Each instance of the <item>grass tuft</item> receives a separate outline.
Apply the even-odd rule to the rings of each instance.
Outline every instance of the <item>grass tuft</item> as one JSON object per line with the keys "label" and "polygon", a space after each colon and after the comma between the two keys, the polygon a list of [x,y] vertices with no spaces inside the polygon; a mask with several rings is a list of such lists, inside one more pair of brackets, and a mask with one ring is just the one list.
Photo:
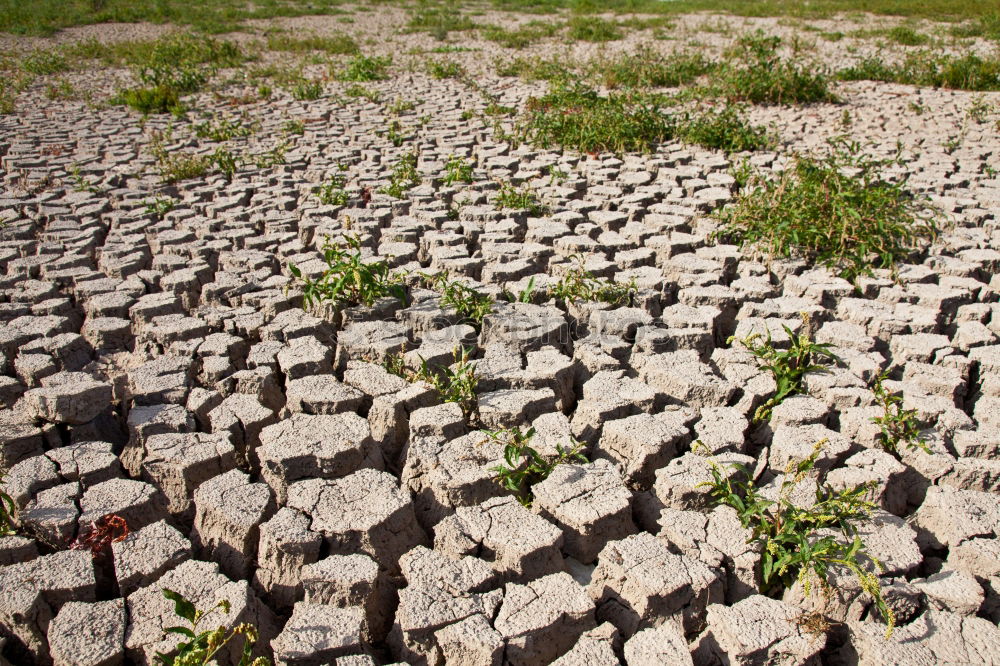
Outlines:
{"label": "grass tuft", "polygon": [[838,99],[829,88],[829,77],[814,65],[807,65],[781,56],[778,51],[782,40],[775,36],[766,36],[761,30],[738,39],[725,64],[717,70],[714,84],[718,92],[730,100],[759,104],[804,104],[820,102],[834,102]]}

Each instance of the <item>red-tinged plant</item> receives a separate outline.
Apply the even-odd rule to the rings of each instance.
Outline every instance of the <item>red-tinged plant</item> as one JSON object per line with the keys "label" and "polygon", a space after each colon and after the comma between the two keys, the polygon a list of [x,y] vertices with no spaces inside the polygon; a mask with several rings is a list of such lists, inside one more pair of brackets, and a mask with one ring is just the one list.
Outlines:
{"label": "red-tinged plant", "polygon": [[112,543],[121,542],[130,534],[130,530],[124,518],[116,514],[108,514],[95,521],[92,521],[88,532],[74,540],[70,546],[70,550],[90,550],[92,555],[96,559],[108,551]]}

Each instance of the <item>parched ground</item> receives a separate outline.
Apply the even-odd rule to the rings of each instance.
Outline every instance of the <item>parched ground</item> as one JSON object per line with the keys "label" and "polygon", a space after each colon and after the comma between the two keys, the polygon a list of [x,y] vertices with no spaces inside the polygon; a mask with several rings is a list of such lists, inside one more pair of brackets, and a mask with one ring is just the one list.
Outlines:
{"label": "parched ground", "polygon": [[[14,113],[0,117],[0,470],[17,510],[18,533],[0,538],[0,664],[147,664],[178,642],[163,629],[181,624],[161,589],[176,590],[205,610],[226,599],[205,625],[253,623],[261,634],[254,653],[282,664],[915,664],[1000,663],[1000,232],[1000,95],[865,82],[836,83],[840,104],[753,107],[746,113],[781,139],[775,150],[735,156],[675,142],[620,156],[513,147],[495,131],[489,104],[520,108],[547,85],[496,75],[496,60],[557,55],[574,62],[648,46],[719,56],[737,35],[757,29],[783,37],[786,51],[834,69],[879,51],[896,59],[908,49],[851,33],[895,24],[870,17],[804,22],[692,15],[603,44],[567,43],[559,35],[522,50],[505,49],[470,32],[451,32],[447,54],[430,34],[405,32],[405,12],[381,8],[351,15],[275,19],[223,37],[250,48],[269,30],[291,35],[349,33],[367,54],[393,56],[390,79],[361,84],[369,98],[344,96],[350,85],[328,75],[347,60],[262,50],[258,62],[217,74],[209,90],[185,97],[189,117],[143,116],[105,100],[135,79],[130,70],[88,67],[39,78],[18,96]],[[791,155],[821,151],[838,134],[858,139],[873,156],[902,155],[911,190],[928,198],[945,216],[941,234],[910,263],[850,283],[795,259],[769,261],[713,240],[714,210],[736,200],[735,168],[745,159],[764,170],[785,168]],[[825,483],[837,491],[870,482],[871,515],[855,521],[897,625],[889,638],[870,597],[844,567],[831,566],[829,583],[760,594],[762,553],[731,508],[714,505],[705,483],[740,462],[770,498],[819,441],[816,469],[793,485],[791,500],[807,507]],[[405,305],[388,298],[369,308],[306,307],[288,265],[319,275],[324,239],[358,235],[364,254],[411,274],[443,272],[497,298],[481,326],[470,324],[414,279]],[[843,363],[807,377],[804,393],[787,399],[764,425],[751,422],[776,385],[751,354],[729,338],[770,331],[777,347],[789,343],[782,325],[832,347]],[[483,429],[535,428],[531,444],[544,457],[580,441],[584,459],[556,466],[526,508],[494,479],[504,451]],[[432,388],[388,372],[380,361],[401,353],[407,366],[447,365],[462,345],[475,365],[477,400],[471,415]],[[543,292],[581,262],[595,277],[638,286],[634,304],[505,301],[501,293]],[[927,451],[902,447],[896,457],[879,447],[878,406],[871,385],[880,372],[919,424]],[[47,39],[1,37],[0,48],[17,54],[91,38],[106,42],[161,37],[170,27],[140,24],[75,27]],[[162,156],[210,155],[221,147],[242,158],[230,180],[218,172],[169,184],[161,179]],[[305,76],[323,85],[319,99],[298,101],[278,82],[265,100],[252,69],[301,63]],[[399,198],[380,193],[402,156],[417,151],[419,183]],[[495,205],[501,183],[530,188],[547,210],[535,213]],[[253,133],[221,142],[196,136],[195,124],[237,119]],[[314,191],[335,174],[343,175],[347,204],[323,205]],[[461,63],[469,77],[437,80],[426,73],[427,59]],[[472,183],[445,183],[446,163],[457,156],[474,166]],[[991,53],[987,42],[936,44],[939,51]],[[476,22],[509,25],[534,18],[486,12]],[[224,664],[239,662],[239,637],[216,656]]]}

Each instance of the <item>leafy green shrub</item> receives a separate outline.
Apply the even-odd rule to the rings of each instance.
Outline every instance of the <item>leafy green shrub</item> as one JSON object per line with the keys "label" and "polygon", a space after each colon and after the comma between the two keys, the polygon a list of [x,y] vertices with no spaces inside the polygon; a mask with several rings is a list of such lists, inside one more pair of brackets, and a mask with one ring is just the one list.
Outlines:
{"label": "leafy green shrub", "polygon": [[461,64],[453,61],[430,61],[427,66],[428,73],[436,79],[458,78],[464,75],[465,71]]}
{"label": "leafy green shrub", "polygon": [[898,458],[900,445],[904,445],[911,450],[919,449],[930,454],[930,450],[922,439],[915,409],[903,409],[903,397],[889,391],[883,384],[888,375],[884,372],[876,376],[871,386],[877,404],[883,411],[883,415],[872,418],[872,422],[879,426],[878,443],[887,452]]}
{"label": "leafy green shrub", "polygon": [[304,277],[297,265],[289,264],[290,273],[303,284],[304,307],[330,301],[338,308],[360,305],[371,307],[379,298],[392,297],[405,304],[407,300],[406,290],[401,278],[393,273],[388,262],[384,260],[370,261],[362,256],[359,239],[355,237],[346,237],[343,244],[336,244],[327,239],[322,248],[327,267],[320,276],[315,279]]}
{"label": "leafy green shrub", "polygon": [[453,8],[444,7],[440,8],[427,8],[419,10],[412,14],[407,25],[407,32],[426,32],[440,41],[447,39],[448,33],[454,31],[463,31],[475,29],[478,25],[469,18]]}
{"label": "leafy green shrub", "polygon": [[494,25],[480,26],[480,34],[483,39],[495,42],[506,48],[522,49],[546,38],[554,36],[562,26],[555,23],[539,21],[531,21],[512,29]]}
{"label": "leafy green shrub", "polygon": [[323,86],[321,81],[315,80],[301,80],[291,88],[290,93],[294,99],[302,101],[310,101],[318,99],[323,95]]}
{"label": "leafy green shrub", "polygon": [[64,53],[60,50],[48,49],[35,49],[21,58],[20,63],[20,68],[29,73],[36,75],[49,75],[64,72],[70,69],[69,63]]}
{"label": "leafy green shrub", "polygon": [[493,302],[492,297],[464,284],[460,281],[450,280],[447,270],[433,275],[423,274],[421,277],[426,285],[441,292],[440,304],[442,308],[453,308],[462,318],[462,323],[469,323],[478,329],[482,324],[484,317],[492,312]]}
{"label": "leafy green shrub", "polygon": [[302,53],[313,51],[319,51],[334,55],[345,55],[354,54],[359,51],[357,44],[351,36],[341,33],[331,36],[312,36],[297,38],[285,34],[275,35],[269,35],[267,39],[267,49],[274,51],[281,51]]}
{"label": "leafy green shrub", "polygon": [[837,78],[848,81],[859,80],[869,80],[891,82],[902,84],[974,91],[1000,91],[1000,57],[982,58],[972,53],[958,57],[945,54],[922,53],[910,53],[902,62],[893,64],[887,63],[879,56],[871,56],[837,72]]}
{"label": "leafy green shrub", "polygon": [[614,305],[630,305],[638,291],[634,280],[627,283],[618,283],[595,277],[591,272],[587,271],[580,259],[576,265],[568,270],[551,290],[552,296],[567,303],[572,302],[602,302]]}
{"label": "leafy green shrub", "polygon": [[568,21],[568,38],[575,41],[600,42],[612,41],[621,39],[623,35],[618,25],[600,18],[591,16],[575,16]]}
{"label": "leafy green shrub", "polygon": [[163,197],[157,196],[152,200],[144,200],[143,203],[146,204],[145,211],[146,214],[152,216],[158,220],[162,220],[166,214],[174,209],[177,201],[169,197]]}
{"label": "leafy green shrub", "polygon": [[542,80],[547,81],[564,81],[571,77],[571,73],[574,68],[573,64],[557,57],[543,58],[535,56],[528,58],[517,57],[507,61],[497,61],[495,68],[498,76],[507,77],[518,77],[528,81]]}
{"label": "leafy green shrub", "polygon": [[525,112],[513,130],[515,138],[541,148],[560,147],[591,153],[606,151],[617,153],[632,151],[647,151],[657,144],[670,139],[675,134],[672,122],[659,111],[659,99],[637,93],[613,93],[603,97],[578,81],[553,83],[548,93],[541,97],[530,97],[527,102]]}
{"label": "leafy green shrub", "polygon": [[803,104],[819,102],[835,102],[837,98],[830,89],[828,76],[815,65],[806,65],[781,57],[778,52],[782,40],[775,36],[765,36],[761,31],[740,38],[726,61],[716,72],[714,78],[718,91],[730,100],[747,102],[755,104]]}
{"label": "leafy green shrub", "polygon": [[321,203],[325,205],[345,206],[348,201],[348,195],[344,187],[346,184],[346,177],[341,174],[333,174],[328,178],[326,182],[314,190]]}
{"label": "leafy green shrub", "polygon": [[255,130],[251,127],[243,124],[243,120],[239,119],[233,120],[216,116],[214,116],[210,119],[196,125],[194,128],[196,135],[200,138],[206,138],[216,141],[226,141],[238,137],[246,137],[252,135]]}
{"label": "leafy green shrub", "polygon": [[232,640],[239,636],[243,636],[244,641],[238,666],[270,666],[271,661],[263,657],[252,658],[253,647],[258,639],[258,631],[252,624],[244,623],[231,628],[220,625],[215,629],[199,631],[201,623],[214,611],[219,610],[226,614],[230,612],[231,606],[228,600],[223,600],[207,612],[199,610],[180,593],[165,588],[161,591],[166,598],[174,603],[175,614],[189,623],[191,627],[174,626],[163,629],[168,633],[177,634],[188,640],[177,643],[175,654],[156,653],[156,662],[162,666],[205,666],[216,663],[215,656]]}
{"label": "leafy green shrub", "polygon": [[483,431],[493,441],[502,445],[504,462],[490,469],[495,473],[495,480],[504,488],[512,492],[522,505],[530,506],[533,500],[532,487],[537,483],[544,481],[559,464],[577,462],[588,463],[587,459],[581,452],[583,445],[576,441],[568,450],[557,444],[557,456],[546,459],[528,444],[535,433],[534,427],[523,433],[516,427],[493,431]]}
{"label": "leafy green shrub", "polygon": [[[770,330],[762,342],[760,335],[756,333],[739,340],[740,344],[762,362],[761,369],[770,372],[775,382],[776,387],[774,395],[755,411],[754,422],[762,422],[769,419],[774,407],[780,404],[788,397],[804,392],[803,380],[807,374],[827,371],[827,364],[816,362],[836,363],[840,359],[830,350],[832,345],[815,343],[804,333],[800,335],[793,332],[789,327],[781,325],[789,340],[788,349],[778,349],[773,346]],[[731,344],[735,338],[731,337],[727,342]]]}
{"label": "leafy green shrub", "polygon": [[598,78],[601,84],[610,89],[626,87],[675,87],[691,83],[700,76],[713,70],[716,65],[700,54],[679,52],[668,55],[664,55],[644,46],[632,54],[623,54],[613,58],[598,59],[591,62],[588,68],[590,72]]}
{"label": "leafy green shrub", "polygon": [[905,26],[897,26],[890,29],[886,32],[887,37],[898,44],[908,46],[920,46],[928,43],[930,39],[927,35],[920,33],[909,27]]}
{"label": "leafy green shrub", "polygon": [[373,103],[379,103],[381,96],[379,91],[357,84],[353,84],[344,89],[344,94],[346,97],[357,98],[362,98]]}
{"label": "leafy green shrub", "polygon": [[720,110],[686,115],[677,128],[677,136],[684,141],[710,148],[733,152],[762,150],[772,147],[775,142],[764,127],[749,125],[739,110],[732,106],[727,105]]}
{"label": "leafy green shrub", "polygon": [[[707,483],[713,502],[734,508],[743,527],[752,530],[751,540],[761,545],[760,573],[763,593],[776,593],[788,587],[797,580],[802,583],[806,594],[810,593],[811,579],[817,579],[822,587],[827,587],[830,567],[842,567],[855,575],[863,591],[869,595],[888,626],[886,636],[891,635],[896,618],[883,597],[878,576],[868,570],[870,566],[881,571],[882,565],[867,550],[859,537],[854,523],[869,517],[875,505],[864,498],[873,486],[865,484],[837,492],[825,484],[817,488],[815,504],[805,508],[794,505],[789,498],[792,491],[813,469],[825,440],[820,440],[806,459],[789,465],[776,502],[764,498],[752,482],[752,475],[745,466],[732,464],[738,473],[732,478],[721,473],[717,465],[713,464],[711,470],[713,481]],[[818,536],[821,530],[831,530],[839,534]]]}
{"label": "leafy green shrub", "polygon": [[451,186],[458,182],[465,183],[469,183],[473,182],[473,165],[466,162],[463,158],[450,155],[445,165],[445,176],[443,180],[445,185]]}
{"label": "leafy green shrub", "polygon": [[140,87],[122,90],[112,99],[112,103],[125,105],[145,115],[153,113],[173,113],[178,116],[183,110],[177,89],[167,86],[156,86],[154,87]]}
{"label": "leafy green shrub", "polygon": [[538,201],[536,196],[529,188],[519,188],[508,182],[502,182],[497,194],[493,200],[493,204],[502,209],[509,209],[526,210],[532,215],[537,216],[543,214],[545,209]]}
{"label": "leafy green shrub", "polygon": [[393,60],[389,57],[371,57],[360,54],[350,60],[344,69],[339,72],[337,78],[343,81],[360,82],[383,80],[388,78],[388,68]]}
{"label": "leafy green shrub", "polygon": [[454,349],[453,362],[450,366],[432,370],[426,360],[421,357],[421,366],[416,370],[407,369],[402,353],[390,355],[383,361],[383,366],[387,371],[411,382],[423,381],[431,385],[442,402],[452,402],[459,405],[467,419],[473,416],[478,408],[476,391],[478,384],[478,378],[476,374],[476,363],[469,361],[473,349],[463,347]]}
{"label": "leafy green shrub", "polygon": [[937,234],[936,218],[939,214],[925,202],[917,199],[907,190],[905,177],[895,182],[888,182],[881,173],[885,167],[899,164],[899,159],[879,159],[862,154],[859,143],[839,139],[831,141],[831,151],[825,158],[799,156],[793,167],[769,178],[756,174],[749,176],[753,190],[740,193],[735,204],[714,214],[723,226],[714,236],[757,249],[772,257],[801,257],[810,263],[825,266],[847,280],[855,281],[859,275],[870,275],[873,268],[893,269],[898,262],[910,256],[919,244]]}
{"label": "leafy green shrub", "polygon": [[406,192],[420,184],[421,180],[417,167],[418,154],[414,151],[402,155],[390,174],[390,183],[386,186],[378,191],[398,199],[403,198]]}

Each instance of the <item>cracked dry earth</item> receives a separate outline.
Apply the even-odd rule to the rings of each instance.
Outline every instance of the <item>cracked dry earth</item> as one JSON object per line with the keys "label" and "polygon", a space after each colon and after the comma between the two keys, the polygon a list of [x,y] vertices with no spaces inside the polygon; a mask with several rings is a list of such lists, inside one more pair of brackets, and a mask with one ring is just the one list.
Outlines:
{"label": "cracked dry earth", "polygon": [[[762,168],[781,166],[789,153],[821,147],[849,109],[853,133],[884,155],[905,144],[912,187],[929,195],[950,219],[946,231],[893,281],[886,274],[860,280],[860,292],[828,273],[794,261],[763,262],[710,240],[712,210],[734,200],[733,157],[671,142],[646,155],[583,155],[500,144],[484,121],[461,116],[487,103],[467,85],[406,70],[405,48],[435,46],[427,36],[397,33],[406,16],[388,11],[362,17],[352,30],[380,37],[370,52],[397,54],[391,80],[372,83],[384,102],[338,101],[343,84],[329,82],[318,101],[295,101],[286,94],[240,108],[261,124],[249,150],[271,148],[289,119],[304,121],[282,165],[161,185],[148,150],[150,135],[171,120],[46,101],[38,85],[22,95],[15,115],[0,117],[1,217],[6,218],[0,241],[0,466],[19,513],[19,535],[0,538],[0,631],[9,664],[147,664],[177,642],[162,630],[179,622],[160,589],[177,590],[205,610],[224,598],[233,605],[225,623],[252,622],[261,632],[256,651],[282,664],[816,664],[979,664],[1000,662],[1000,263],[998,134],[966,116],[978,94],[866,83],[838,84],[844,104],[752,110],[754,121],[772,123],[784,143],[778,152],[750,156]],[[793,587],[780,599],[758,594],[760,554],[730,508],[713,507],[702,483],[712,478],[702,442],[718,463],[743,462],[770,488],[819,440],[828,440],[817,466],[836,489],[870,481],[878,508],[858,530],[882,565],[881,583],[899,626],[888,640],[867,596],[840,570],[827,596]],[[317,274],[323,237],[342,235],[348,224],[368,253],[409,271],[447,271],[489,293],[550,285],[581,255],[594,275],[638,284],[637,307],[499,302],[478,331],[439,305],[439,294],[414,286],[409,306],[305,310],[287,263]],[[750,427],[754,410],[775,390],[771,377],[727,337],[770,329],[780,343],[783,324],[833,345],[844,365],[807,378],[807,394],[786,400],[765,427]],[[491,478],[503,452],[478,429],[532,425],[542,454],[578,438],[590,462],[559,465],[525,508]],[[372,359],[401,350],[446,364],[458,342],[475,348],[479,422],[425,386],[390,374]],[[878,447],[870,380],[883,368],[919,419],[930,452],[903,450],[899,461]],[[542,86],[497,78],[488,64],[503,48],[468,37],[478,51],[452,54],[506,105],[519,106]],[[123,517],[132,533],[99,558],[67,546],[106,513]],[[497,179],[529,183],[550,209],[541,218],[491,205]],[[422,183],[400,199],[359,193],[383,185],[399,156],[416,146]],[[420,101],[400,119],[414,137],[398,149],[381,133],[395,97]],[[346,164],[348,206],[321,206],[311,191]],[[443,186],[444,163],[451,154],[475,160],[473,184]],[[147,213],[145,202],[159,193],[179,201],[161,220]],[[191,107],[237,114],[209,93],[193,97]],[[735,27],[789,32],[773,20],[730,20]],[[90,73],[94,90],[129,77],[120,71]],[[202,145],[178,122],[171,150]],[[295,19],[285,27],[335,29],[326,19]],[[822,44],[817,57],[837,62],[844,44]],[[78,192],[69,176],[73,164],[94,187]],[[561,183],[545,175],[553,165],[568,175]],[[827,625],[806,622],[815,609],[827,616]],[[239,661],[235,648],[220,655],[222,665]],[[642,35],[606,47],[627,50]]]}

